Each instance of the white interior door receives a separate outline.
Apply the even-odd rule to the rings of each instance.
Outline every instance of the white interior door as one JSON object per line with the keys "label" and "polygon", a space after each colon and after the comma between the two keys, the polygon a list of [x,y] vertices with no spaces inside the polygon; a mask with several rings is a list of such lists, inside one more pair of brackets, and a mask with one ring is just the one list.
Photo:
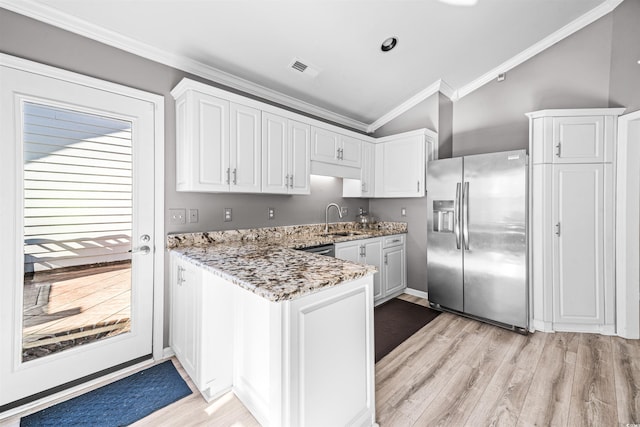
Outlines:
{"label": "white interior door", "polygon": [[[3,164],[0,170],[0,231],[3,237],[0,247],[0,267],[3,277],[0,293],[0,406],[49,390],[111,367],[152,354],[154,255],[154,103],[132,96],[126,89],[106,90],[91,87],[89,78],[80,83],[72,82],[60,73],[53,77],[0,65],[0,123]],[[130,213],[109,211],[107,216],[95,212],[105,207],[56,206],[67,210],[69,216],[83,217],[89,210],[102,219],[111,215],[121,219],[128,216],[130,234],[117,242],[117,259],[131,259],[129,293],[123,293],[129,304],[130,323],[122,333],[87,342],[29,360],[24,357],[23,331],[26,327],[23,313],[25,269],[65,267],[68,272],[69,257],[61,256],[67,263],[57,261],[53,255],[38,267],[28,261],[24,230],[32,226],[40,233],[54,233],[48,229],[68,226],[57,223],[48,216],[25,220],[25,199],[49,190],[39,190],[36,178],[32,187],[25,188],[27,166],[35,155],[28,148],[26,114],[34,109],[53,111],[63,119],[66,113],[85,116],[97,121],[126,124],[131,142],[130,168]],[[87,176],[99,175],[90,173],[102,165],[127,164],[116,154],[110,153],[111,159],[94,161],[78,156],[87,146],[101,141],[102,135],[94,138],[82,138],[72,147],[50,148],[49,159],[64,156],[72,160],[72,166],[56,164],[62,169],[56,171],[46,170],[50,174],[67,174],[70,168],[82,169]],[[100,199],[99,192],[119,192],[109,187],[128,186],[116,172],[106,183],[77,182],[72,179],[63,184],[71,187],[60,190],[75,194],[84,190],[87,199]],[[106,248],[98,241],[93,246],[80,248],[88,258]],[[79,228],[90,234],[96,224],[85,223]],[[87,294],[96,295],[102,291],[99,286]],[[80,306],[58,312],[82,311]],[[124,171],[128,166],[114,167]],[[112,224],[105,229],[115,229]]]}

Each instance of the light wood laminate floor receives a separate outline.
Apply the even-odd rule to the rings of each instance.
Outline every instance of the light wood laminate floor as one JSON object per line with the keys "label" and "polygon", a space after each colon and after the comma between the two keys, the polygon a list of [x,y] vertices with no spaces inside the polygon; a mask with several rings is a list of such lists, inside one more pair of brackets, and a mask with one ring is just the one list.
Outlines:
{"label": "light wood laminate floor", "polygon": [[[376,413],[379,426],[615,426],[640,422],[640,341],[589,334],[566,333],[522,335],[444,312],[376,364]],[[247,427],[259,424],[231,392],[208,405],[195,390],[192,395],[169,406],[134,424],[134,426],[193,426],[198,425]],[[404,299],[425,305],[425,301],[404,294]],[[174,358],[177,367],[194,391],[194,387]]]}

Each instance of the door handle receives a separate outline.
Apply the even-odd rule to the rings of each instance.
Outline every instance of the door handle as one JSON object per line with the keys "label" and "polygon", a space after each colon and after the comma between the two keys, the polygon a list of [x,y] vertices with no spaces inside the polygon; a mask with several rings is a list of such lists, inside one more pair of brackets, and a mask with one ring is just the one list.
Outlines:
{"label": "door handle", "polygon": [[463,192],[462,197],[463,221],[462,227],[464,247],[465,250],[469,250],[469,182],[464,182]]}
{"label": "door handle", "polygon": [[151,251],[150,247],[146,245],[144,245],[130,250],[127,252],[134,253],[141,253],[144,255],[149,254]]}
{"label": "door handle", "polygon": [[460,239],[461,235],[460,231],[460,209],[461,187],[461,183],[456,183],[456,194],[454,202],[454,232],[456,240],[456,247],[459,251],[460,247]]}

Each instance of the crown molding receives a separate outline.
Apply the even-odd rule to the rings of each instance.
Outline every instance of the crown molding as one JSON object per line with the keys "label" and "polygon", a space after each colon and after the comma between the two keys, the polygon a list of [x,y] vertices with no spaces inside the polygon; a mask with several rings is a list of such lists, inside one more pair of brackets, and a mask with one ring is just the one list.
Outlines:
{"label": "crown molding", "polygon": [[447,94],[453,94],[453,89],[445,82],[441,78],[414,95],[382,116],[367,127],[366,132],[368,133],[372,133],[379,128],[412,108],[429,97],[439,92],[451,97]]}
{"label": "crown molding", "polygon": [[540,41],[471,82],[457,89],[453,95],[452,100],[456,101],[476,90],[497,78],[499,74],[507,72],[548,48],[597,20],[615,9],[624,0],[608,0],[576,19]]}
{"label": "crown molding", "polygon": [[0,7],[94,40],[130,53],[216,82],[220,84],[311,115],[362,131],[367,131],[367,124],[300,100],[233,75],[213,67],[180,55],[173,54],[125,36],[113,31],[105,29],[32,0],[0,0]]}

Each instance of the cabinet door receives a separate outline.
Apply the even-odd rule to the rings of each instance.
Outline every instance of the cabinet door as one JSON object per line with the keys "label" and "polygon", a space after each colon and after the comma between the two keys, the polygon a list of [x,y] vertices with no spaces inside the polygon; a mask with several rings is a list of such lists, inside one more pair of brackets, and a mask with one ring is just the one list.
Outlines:
{"label": "cabinet door", "polygon": [[[212,96],[196,92],[193,96],[193,111],[190,118],[187,112],[185,118],[187,125],[192,128],[179,133],[178,139],[182,133],[185,138],[183,142],[179,142],[177,149],[189,154],[189,158],[184,158],[177,166],[179,175],[192,174],[186,181],[190,183],[178,190],[191,191],[228,191],[229,187],[228,175],[230,166],[229,161],[229,102]],[[192,136],[188,138],[189,130]]]}
{"label": "cabinet door", "polygon": [[310,168],[311,146],[311,130],[310,126],[296,121],[289,120],[288,124],[289,146],[289,165],[288,172],[290,181],[289,190],[289,194],[310,194]]}
{"label": "cabinet door", "polygon": [[554,323],[583,324],[604,324],[604,318],[604,217],[604,164],[599,164],[554,165],[552,214],[555,234],[553,263],[554,277],[553,289],[554,299]]}
{"label": "cabinet door", "polygon": [[374,171],[375,165],[375,159],[374,154],[375,152],[374,145],[370,143],[362,142],[362,154],[361,177],[361,192],[363,197],[374,197],[374,181],[375,175]]}
{"label": "cabinet door", "polygon": [[605,162],[605,143],[604,120],[604,116],[580,116],[576,117],[553,117],[553,140],[546,142],[553,144],[553,163],[574,163],[578,162],[582,163],[601,162]]}
{"label": "cabinet door", "polygon": [[288,145],[287,130],[287,119],[267,112],[262,112],[262,191],[268,193],[287,193],[289,188],[288,162],[287,143]]}
{"label": "cabinet door", "polygon": [[375,193],[376,197],[424,197],[425,161],[424,137],[408,137],[376,145],[375,161],[376,171]]}
{"label": "cabinet door", "polygon": [[347,166],[360,168],[361,164],[361,148],[362,142],[359,140],[348,136],[340,135],[339,147],[341,151],[340,154],[340,164]]}
{"label": "cabinet door", "polygon": [[383,296],[381,275],[383,255],[382,254],[382,241],[379,237],[374,239],[368,239],[362,240],[361,246],[363,246],[363,251],[364,257],[363,262],[366,264],[375,266],[378,270],[374,275],[374,301]]}
{"label": "cabinet door", "polygon": [[171,311],[171,346],[180,362],[191,377],[197,377],[198,368],[197,333],[197,294],[199,276],[196,268],[189,263],[181,260],[174,256],[172,264],[171,279],[172,292]]}
{"label": "cabinet door", "polygon": [[230,137],[230,152],[231,180],[230,191],[237,192],[261,192],[261,112],[256,109],[232,103],[230,108],[231,112]]}
{"label": "cabinet door", "polygon": [[336,258],[358,263],[362,262],[360,258],[361,251],[361,241],[349,241],[351,242],[335,243],[335,256]]}
{"label": "cabinet door", "polygon": [[311,160],[333,163],[338,163],[339,134],[321,128],[311,127]]}
{"label": "cabinet door", "polygon": [[383,282],[384,285],[383,292],[385,296],[401,290],[406,287],[406,260],[405,249],[404,245],[393,247],[388,249],[384,249],[383,256],[384,256],[383,275],[384,275]]}

